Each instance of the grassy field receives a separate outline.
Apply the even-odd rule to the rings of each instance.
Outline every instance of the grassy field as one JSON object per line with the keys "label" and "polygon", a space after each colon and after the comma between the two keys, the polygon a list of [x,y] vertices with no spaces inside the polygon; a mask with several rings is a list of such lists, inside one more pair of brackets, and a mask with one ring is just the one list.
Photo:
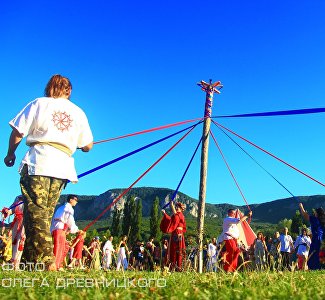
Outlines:
{"label": "grassy field", "polygon": [[179,273],[157,272],[146,272],[86,271],[54,272],[2,271],[0,273],[0,299],[4,300],[9,299],[87,299],[217,299],[325,299],[325,271],[301,272],[247,272],[232,274],[226,274],[222,272],[200,274],[193,272]]}

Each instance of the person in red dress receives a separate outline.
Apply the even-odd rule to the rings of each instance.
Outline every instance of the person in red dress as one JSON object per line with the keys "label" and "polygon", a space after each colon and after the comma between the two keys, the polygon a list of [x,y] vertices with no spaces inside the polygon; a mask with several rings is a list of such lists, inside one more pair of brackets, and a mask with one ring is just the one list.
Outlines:
{"label": "person in red dress", "polygon": [[183,257],[186,257],[186,249],[184,235],[186,231],[186,222],[183,213],[186,209],[186,205],[178,202],[174,206],[173,200],[170,205],[173,213],[171,217],[163,210],[162,211],[164,215],[160,225],[161,230],[165,233],[171,233],[170,241],[168,247],[168,257],[170,264],[170,270],[182,271],[182,267]]}
{"label": "person in red dress", "polygon": [[82,252],[84,247],[84,243],[86,235],[86,232],[82,231],[79,231],[76,237],[73,241],[71,248],[75,249],[73,251],[72,260],[70,264],[69,263],[68,268],[73,268],[75,267],[75,263],[78,262],[78,266],[80,269],[84,269],[84,267],[82,261]]}

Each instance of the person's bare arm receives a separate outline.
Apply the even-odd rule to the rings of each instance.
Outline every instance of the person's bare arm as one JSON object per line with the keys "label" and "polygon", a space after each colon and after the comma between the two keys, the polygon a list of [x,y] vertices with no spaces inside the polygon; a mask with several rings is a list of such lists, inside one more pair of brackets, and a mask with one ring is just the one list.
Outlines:
{"label": "person's bare arm", "polygon": [[306,212],[302,203],[299,203],[299,207],[301,214],[305,220],[309,221],[309,216],[307,212]]}
{"label": "person's bare arm", "polygon": [[7,167],[10,167],[14,166],[16,158],[15,152],[20,143],[23,138],[23,136],[14,128],[13,128],[10,136],[9,141],[7,156],[4,158],[4,162]]}
{"label": "person's bare arm", "polygon": [[247,218],[251,218],[252,214],[252,211],[249,211],[248,214],[243,216],[240,220],[240,222],[242,222],[246,220]]}
{"label": "person's bare arm", "polygon": [[75,243],[71,246],[71,248],[75,248],[75,247],[80,240],[81,239],[77,239]]}
{"label": "person's bare arm", "polygon": [[174,204],[173,200],[172,202],[171,200],[170,206],[173,214],[176,214],[176,210]]}

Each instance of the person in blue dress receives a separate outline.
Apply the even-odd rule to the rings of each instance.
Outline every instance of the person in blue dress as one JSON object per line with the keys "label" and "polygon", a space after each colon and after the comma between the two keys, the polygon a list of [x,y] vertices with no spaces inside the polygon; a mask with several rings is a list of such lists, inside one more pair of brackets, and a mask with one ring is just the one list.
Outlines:
{"label": "person in blue dress", "polygon": [[300,211],[304,219],[310,222],[311,229],[312,235],[310,250],[309,252],[308,267],[311,270],[319,270],[321,267],[320,263],[319,254],[321,246],[322,241],[325,237],[324,230],[325,232],[325,212],[322,207],[315,209],[314,214],[310,216],[305,210],[302,203],[299,204]]}

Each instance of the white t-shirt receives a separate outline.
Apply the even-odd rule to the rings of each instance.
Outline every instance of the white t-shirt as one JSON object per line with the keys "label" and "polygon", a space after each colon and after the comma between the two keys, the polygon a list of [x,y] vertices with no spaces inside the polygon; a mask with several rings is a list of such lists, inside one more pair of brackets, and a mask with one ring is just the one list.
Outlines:
{"label": "white t-shirt", "polygon": [[208,263],[208,267],[210,267],[209,263],[210,264],[214,264],[217,263],[217,246],[212,243],[209,243],[208,248],[207,255],[208,253],[209,258]]}
{"label": "white t-shirt", "polygon": [[280,251],[283,252],[291,252],[292,248],[291,250],[291,245],[293,245],[293,241],[291,236],[289,235],[287,235],[281,234],[279,240],[280,238],[281,246]]}
{"label": "white t-shirt", "polygon": [[240,219],[236,218],[232,218],[228,216],[228,217],[225,218],[223,222],[223,239],[225,240],[234,239],[232,238],[238,239],[240,234],[237,224],[240,222]]}
{"label": "white t-shirt", "polygon": [[215,244],[211,243],[209,243],[208,248],[208,255],[211,257],[216,257],[217,251],[217,246]]}
{"label": "white t-shirt", "polygon": [[56,143],[62,145],[73,153],[76,151],[76,148],[81,148],[89,144],[93,141],[93,136],[85,113],[77,106],[68,99],[60,98],[55,99],[46,97],[36,99],[28,104],[13,120],[9,122],[10,126],[14,128],[26,138],[26,144],[31,146],[23,159],[19,168],[20,173],[25,164],[28,164],[28,171],[29,175],[39,175],[71,180],[72,183],[78,181],[73,158],[66,153],[50,145],[44,144],[32,144],[37,143]]}
{"label": "white t-shirt", "polygon": [[72,234],[76,233],[79,230],[75,222],[74,217],[74,210],[71,204],[68,202],[58,208],[54,214],[52,219],[50,231],[52,232],[57,229],[64,229],[66,223],[67,227],[68,225],[69,230]]}

